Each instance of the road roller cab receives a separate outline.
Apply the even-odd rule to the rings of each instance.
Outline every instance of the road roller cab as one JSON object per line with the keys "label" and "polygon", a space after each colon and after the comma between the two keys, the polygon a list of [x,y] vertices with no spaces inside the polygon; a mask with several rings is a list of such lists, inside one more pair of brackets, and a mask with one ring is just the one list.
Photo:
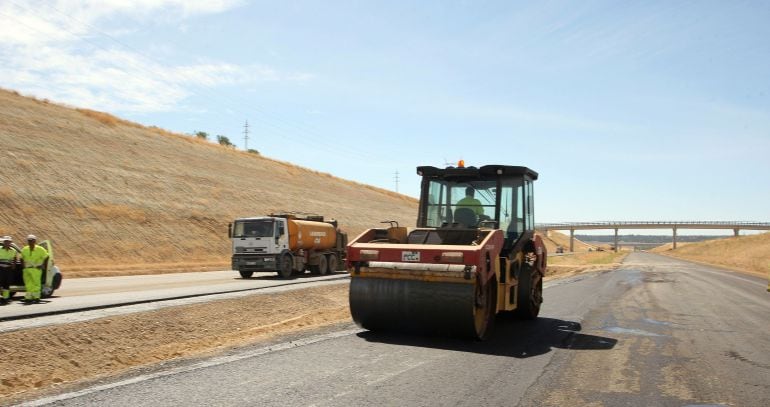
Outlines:
{"label": "road roller cab", "polygon": [[388,330],[469,336],[483,339],[490,333],[497,313],[508,313],[527,320],[537,317],[542,299],[542,280],[546,265],[546,251],[539,236],[534,234],[533,182],[539,175],[526,167],[497,165],[478,167],[450,167],[442,169],[426,166],[416,168],[422,180],[417,227],[408,229],[392,223],[390,227],[370,229],[361,234],[348,245],[348,267],[351,274],[350,305],[352,317],[357,324],[369,330]]}

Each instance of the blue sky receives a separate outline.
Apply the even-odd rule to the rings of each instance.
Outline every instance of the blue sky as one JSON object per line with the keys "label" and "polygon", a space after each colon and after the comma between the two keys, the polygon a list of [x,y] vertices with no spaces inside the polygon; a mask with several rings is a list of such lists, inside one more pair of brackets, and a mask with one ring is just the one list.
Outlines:
{"label": "blue sky", "polygon": [[399,191],[417,197],[419,182],[414,167],[466,160],[467,165],[505,164],[530,166],[542,175],[536,186],[538,222],[610,220],[770,220],[770,23],[770,2],[708,1],[621,2],[617,1],[531,2],[499,1],[306,1],[80,0],[38,1],[4,0],[0,5],[0,86],[30,95],[109,112],[128,119],[184,133],[200,131],[225,135],[243,149],[243,122],[250,122],[250,146],[264,155],[394,191],[394,174],[399,173]]}

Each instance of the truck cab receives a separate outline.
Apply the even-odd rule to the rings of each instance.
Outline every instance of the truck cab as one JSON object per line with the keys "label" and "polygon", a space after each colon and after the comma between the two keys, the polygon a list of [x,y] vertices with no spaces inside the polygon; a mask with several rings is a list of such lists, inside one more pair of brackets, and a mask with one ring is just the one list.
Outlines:
{"label": "truck cab", "polygon": [[275,271],[281,278],[288,278],[298,274],[302,274],[309,269],[313,274],[324,275],[344,269],[344,262],[346,255],[347,234],[339,230],[337,220],[326,220],[320,215],[289,213],[277,213],[262,217],[237,218],[230,226],[229,233],[232,243],[232,268],[238,271],[243,278],[250,278],[254,272]]}
{"label": "truck cab", "polygon": [[232,269],[238,271],[243,278],[250,278],[255,271],[276,271],[280,257],[289,247],[288,229],[285,218],[265,216],[267,217],[253,217],[236,219],[232,225],[230,234],[232,245]]}

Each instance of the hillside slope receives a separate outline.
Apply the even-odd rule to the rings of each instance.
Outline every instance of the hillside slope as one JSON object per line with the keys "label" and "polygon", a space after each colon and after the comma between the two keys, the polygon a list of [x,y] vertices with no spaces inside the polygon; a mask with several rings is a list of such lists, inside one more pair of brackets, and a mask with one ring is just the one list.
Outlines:
{"label": "hillside slope", "polygon": [[659,253],[690,260],[746,271],[763,276],[770,276],[770,232],[761,234],[726,238],[690,243],[683,245],[678,244],[675,250],[670,250],[670,244],[668,250],[661,249],[653,250]]}
{"label": "hillside slope", "polygon": [[[199,269],[229,265],[229,245],[226,235],[228,222],[236,216],[254,216],[276,211],[311,212],[338,219],[342,228],[352,236],[384,220],[396,220],[405,225],[415,225],[417,202],[412,198],[193,138],[121,120],[104,113],[66,107],[0,90],[0,140],[3,172],[0,187],[0,234],[11,234],[19,241],[30,232],[55,242],[57,260],[67,271],[138,269]],[[355,161],[345,157],[327,157],[331,160],[345,160],[355,166]]]}
{"label": "hillside slope", "polygon": [[[556,253],[557,247],[561,246],[565,251],[569,251],[570,245],[570,239],[568,235],[558,231],[551,230],[546,233],[540,232],[540,234],[543,238],[543,241],[549,253]],[[587,252],[594,247],[576,238],[574,240],[574,252]]]}

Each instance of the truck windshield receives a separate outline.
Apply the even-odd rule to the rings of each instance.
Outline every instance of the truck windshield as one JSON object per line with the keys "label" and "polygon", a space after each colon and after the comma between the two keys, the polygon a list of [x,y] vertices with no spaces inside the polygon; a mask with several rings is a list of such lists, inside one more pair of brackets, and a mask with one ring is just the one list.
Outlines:
{"label": "truck windshield", "polygon": [[249,220],[247,221],[239,221],[235,222],[233,233],[233,237],[270,237],[274,236],[273,220]]}

